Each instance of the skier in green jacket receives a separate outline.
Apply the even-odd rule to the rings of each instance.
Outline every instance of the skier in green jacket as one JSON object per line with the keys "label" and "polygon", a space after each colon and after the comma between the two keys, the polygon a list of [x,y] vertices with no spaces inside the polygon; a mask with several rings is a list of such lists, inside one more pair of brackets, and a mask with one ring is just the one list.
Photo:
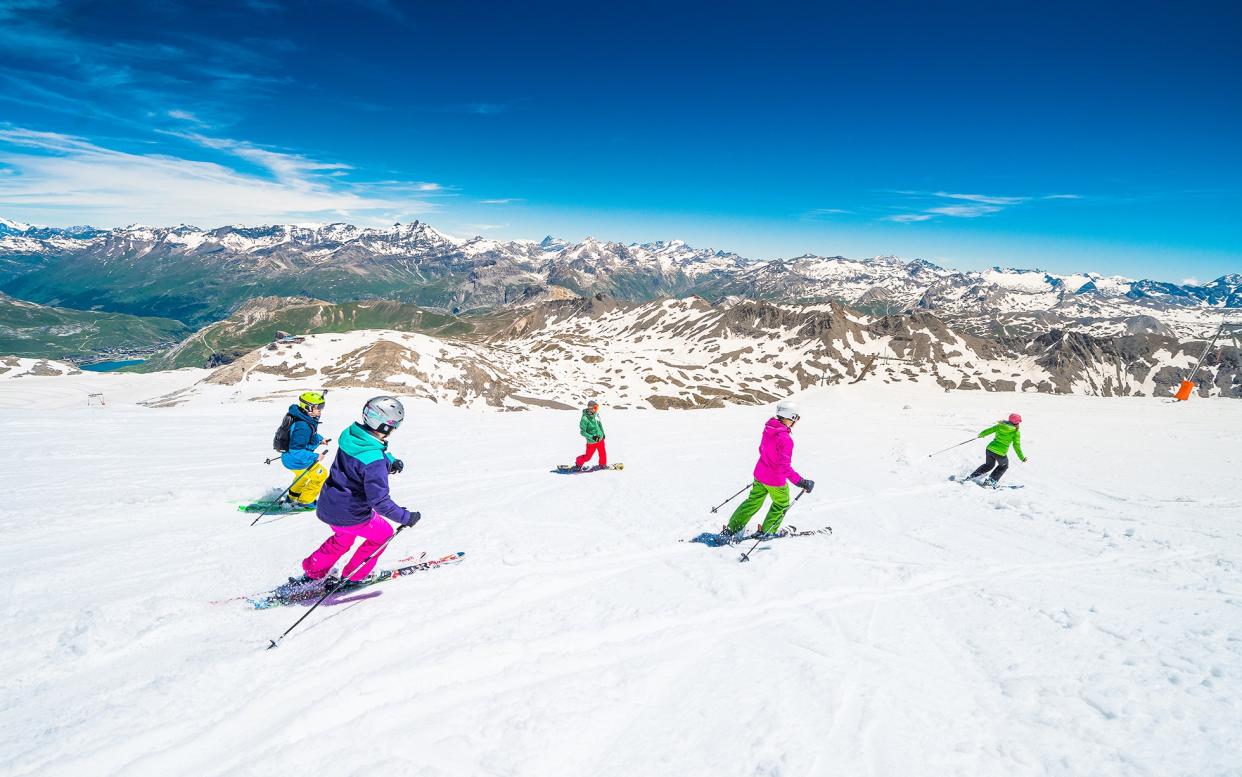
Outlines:
{"label": "skier in green jacket", "polygon": [[582,413],[579,426],[581,435],[586,439],[587,446],[584,454],[576,458],[574,470],[582,471],[585,465],[597,451],[599,458],[598,468],[603,470],[607,465],[607,457],[605,445],[605,433],[599,417],[599,405],[597,401],[591,399]]}
{"label": "skier in green jacket", "polygon": [[991,472],[990,477],[981,484],[986,485],[996,485],[1009,467],[1008,454],[1011,443],[1018,457],[1024,462],[1029,461],[1022,450],[1021,441],[1020,426],[1022,419],[1018,413],[1009,414],[1007,421],[998,421],[995,425],[984,430],[978,434],[979,439],[989,435],[996,435],[986,448],[986,462],[970,474],[970,479],[975,479]]}

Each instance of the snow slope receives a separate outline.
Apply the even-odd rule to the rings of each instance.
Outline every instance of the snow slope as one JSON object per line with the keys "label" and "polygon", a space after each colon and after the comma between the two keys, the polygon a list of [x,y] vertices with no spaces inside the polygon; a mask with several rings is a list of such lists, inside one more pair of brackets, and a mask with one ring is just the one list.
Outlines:
{"label": "snow slope", "polygon": [[[547,471],[579,451],[574,412],[495,413],[414,402],[392,448],[408,465],[393,481],[396,500],[422,511],[424,520],[395,541],[389,557],[467,551],[463,563],[386,584],[316,612],[275,651],[262,650],[303,612],[208,603],[278,584],[329,532],[306,514],[253,528],[231,506],[288,483],[284,472],[261,465],[282,408],[220,385],[194,403],[158,409],[125,403],[168,392],[171,377],[126,376],[103,407],[85,407],[81,391],[46,392],[105,375],[13,380],[0,385],[0,423],[8,449],[0,514],[0,678],[0,775],[594,775],[1237,775],[1242,744],[1242,547],[1238,449],[1221,432],[1242,425],[1242,404],[1215,399],[1172,405],[1149,399],[936,392],[923,388],[864,384],[805,392],[794,464],[819,487],[796,505],[787,522],[804,527],[832,524],[835,536],[774,541],[740,565],[737,551],[677,542],[721,523],[707,508],[747,483],[764,411],[756,406],[681,412],[603,410],[610,453],[626,470],[565,478]],[[944,481],[982,457],[982,443],[926,458],[1013,409],[1022,412],[1029,464],[1014,462],[1010,477],[1022,490],[993,492]],[[334,438],[369,391],[331,391],[323,430]]]}
{"label": "snow slope", "polygon": [[48,377],[72,374],[78,374],[77,368],[70,363],[54,360],[12,356],[0,356],[0,381],[7,381],[22,378],[32,379],[39,377]]}
{"label": "snow slope", "polygon": [[186,368],[143,375],[121,372],[102,372],[78,371],[71,365],[63,362],[15,357],[0,357],[0,409],[44,411],[83,407],[94,394],[102,395],[105,404],[131,404],[156,398],[182,389],[209,375],[211,370]]}

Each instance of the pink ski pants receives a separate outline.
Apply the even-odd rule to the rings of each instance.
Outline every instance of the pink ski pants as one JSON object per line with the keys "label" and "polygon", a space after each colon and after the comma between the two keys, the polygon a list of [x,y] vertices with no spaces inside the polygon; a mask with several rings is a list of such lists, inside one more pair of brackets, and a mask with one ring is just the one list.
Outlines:
{"label": "pink ski pants", "polygon": [[371,519],[365,523],[349,526],[333,526],[334,533],[316,550],[302,562],[303,569],[310,578],[317,579],[324,577],[344,554],[349,551],[358,536],[365,540],[342,570],[342,576],[354,580],[364,579],[378,563],[379,556],[366,560],[393,535],[394,531],[391,524],[377,513],[373,513]]}

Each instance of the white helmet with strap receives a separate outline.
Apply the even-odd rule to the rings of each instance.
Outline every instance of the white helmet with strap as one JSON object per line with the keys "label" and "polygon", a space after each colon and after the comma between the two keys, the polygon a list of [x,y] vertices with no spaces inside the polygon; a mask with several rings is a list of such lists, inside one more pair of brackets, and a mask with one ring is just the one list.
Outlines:
{"label": "white helmet with strap", "polygon": [[388,435],[402,424],[404,418],[404,408],[402,404],[397,398],[390,396],[377,396],[368,401],[364,406],[361,420],[364,426]]}
{"label": "white helmet with strap", "polygon": [[792,420],[797,420],[801,417],[798,404],[792,400],[784,400],[777,405],[776,412],[776,417]]}

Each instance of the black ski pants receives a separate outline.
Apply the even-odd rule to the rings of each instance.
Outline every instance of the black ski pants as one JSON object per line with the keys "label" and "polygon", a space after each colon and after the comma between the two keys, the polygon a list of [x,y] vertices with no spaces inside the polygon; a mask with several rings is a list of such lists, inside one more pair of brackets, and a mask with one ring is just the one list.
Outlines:
{"label": "black ski pants", "polygon": [[975,478],[990,472],[993,481],[999,481],[1007,470],[1009,465],[1008,457],[1005,455],[999,455],[990,450],[987,450],[985,463],[979,467],[971,474],[970,478]]}

